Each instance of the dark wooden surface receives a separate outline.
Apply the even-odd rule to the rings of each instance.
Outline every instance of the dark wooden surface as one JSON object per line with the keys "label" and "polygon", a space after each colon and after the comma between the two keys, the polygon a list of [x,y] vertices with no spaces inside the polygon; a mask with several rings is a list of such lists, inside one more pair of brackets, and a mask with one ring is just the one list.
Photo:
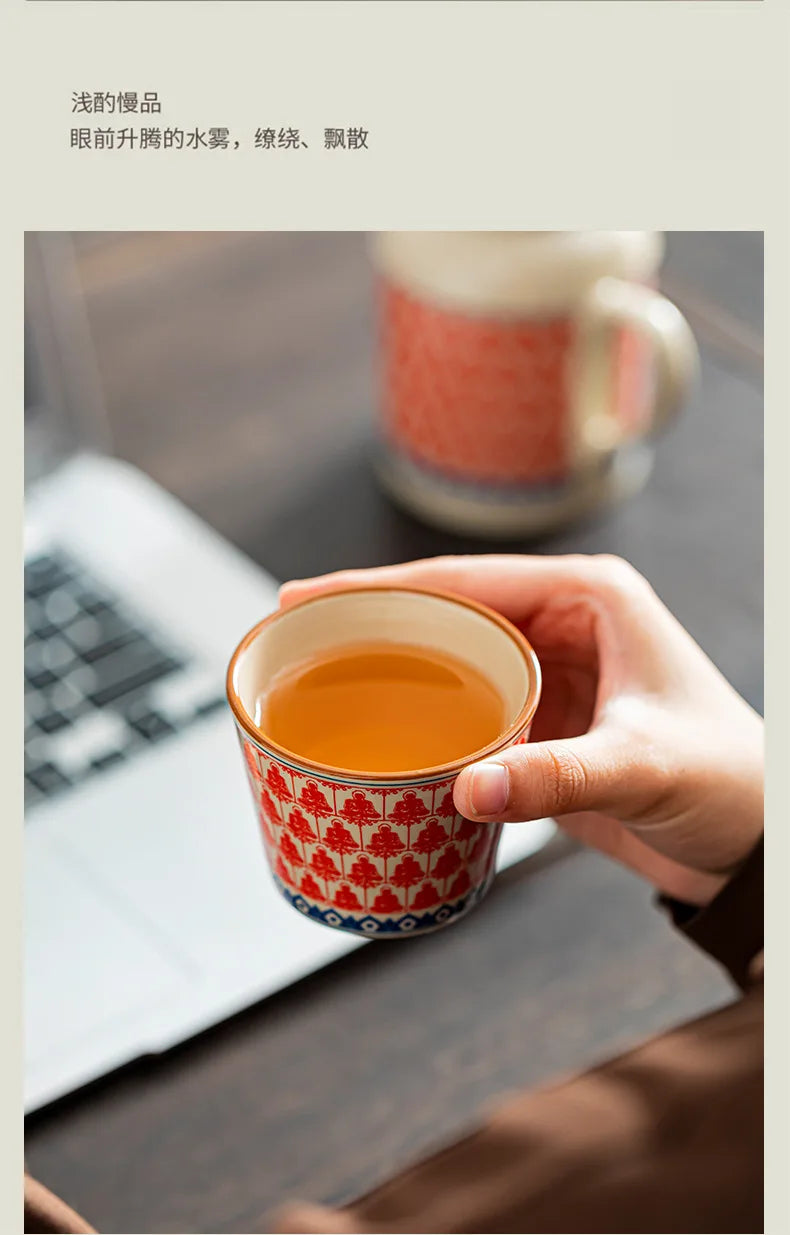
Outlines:
{"label": "dark wooden surface", "polygon": [[[350,1195],[469,1124],[477,1111],[507,1089],[544,1082],[729,999],[729,987],[711,965],[671,932],[640,882],[600,857],[560,842],[504,875],[474,918],[444,933],[389,948],[371,946],[159,1060],[143,1061],[27,1121],[29,1167],[105,1232],[266,1231],[271,1207],[295,1195],[334,1202]],[[116,450],[147,470],[280,578],[447,551],[491,548],[430,532],[386,503],[370,477],[368,461],[375,387],[370,277],[359,235],[81,235],[77,243]],[[582,528],[522,548],[543,552],[611,550],[634,561],[740,691],[758,708],[762,701],[762,243],[758,234],[693,233],[671,236],[663,282],[693,323],[703,354],[702,381],[681,423],[661,444],[649,488],[627,504]]]}

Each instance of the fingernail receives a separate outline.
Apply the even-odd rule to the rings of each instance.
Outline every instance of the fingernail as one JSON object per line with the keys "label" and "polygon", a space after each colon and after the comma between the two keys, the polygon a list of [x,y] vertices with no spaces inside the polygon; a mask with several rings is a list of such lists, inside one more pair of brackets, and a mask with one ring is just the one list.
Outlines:
{"label": "fingernail", "polygon": [[509,792],[509,770],[504,764],[493,762],[484,762],[474,768],[471,780],[470,803],[473,811],[477,816],[495,815],[503,812],[507,804]]}

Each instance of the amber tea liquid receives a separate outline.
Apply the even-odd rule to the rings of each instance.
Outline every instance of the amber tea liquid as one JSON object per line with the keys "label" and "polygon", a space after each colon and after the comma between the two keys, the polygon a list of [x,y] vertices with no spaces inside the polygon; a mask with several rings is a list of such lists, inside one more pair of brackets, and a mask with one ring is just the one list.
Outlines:
{"label": "amber tea liquid", "polygon": [[372,773],[401,773],[435,766],[468,756],[495,740],[506,728],[505,704],[491,683],[475,667],[441,651],[383,642],[351,645],[299,665],[277,677],[259,697],[254,720],[272,740],[297,755],[337,768]]}

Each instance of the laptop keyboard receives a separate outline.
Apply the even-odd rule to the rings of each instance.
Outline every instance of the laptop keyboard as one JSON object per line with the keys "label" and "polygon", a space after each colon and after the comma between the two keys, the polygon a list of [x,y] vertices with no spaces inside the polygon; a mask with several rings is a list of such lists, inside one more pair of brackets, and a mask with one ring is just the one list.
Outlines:
{"label": "laptop keyboard", "polygon": [[25,807],[59,794],[165,740],[226,704],[217,677],[149,628],[116,596],[67,553],[55,549],[25,562]]}

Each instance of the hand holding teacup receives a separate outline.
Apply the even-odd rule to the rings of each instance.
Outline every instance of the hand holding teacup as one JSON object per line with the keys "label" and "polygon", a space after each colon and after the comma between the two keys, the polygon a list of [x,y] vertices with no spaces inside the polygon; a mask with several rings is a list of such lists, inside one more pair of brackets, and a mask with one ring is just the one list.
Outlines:
{"label": "hand holding teacup", "polygon": [[395,937],[433,930],[461,917],[481,901],[492,880],[501,827],[465,818],[452,797],[457,774],[471,762],[503,754],[527,738],[540,695],[540,670],[528,640],[505,618],[474,601],[436,590],[371,580],[321,594],[320,585],[260,623],[240,642],[228,671],[228,696],[235,717],[267,856],[279,891],[298,911],[326,925],[370,937]]}
{"label": "hand holding teacup", "polygon": [[280,593],[283,608],[336,587],[377,585],[439,587],[483,603],[507,617],[527,637],[540,659],[543,686],[529,742],[463,768],[454,784],[454,804],[465,818],[500,822],[555,817],[568,833],[631,867],[667,895],[701,906],[718,892],[759,838],[763,824],[763,729],[759,716],[740,698],[630,564],[608,556],[529,557],[516,555],[435,559],[371,571],[348,572],[287,584]]}

